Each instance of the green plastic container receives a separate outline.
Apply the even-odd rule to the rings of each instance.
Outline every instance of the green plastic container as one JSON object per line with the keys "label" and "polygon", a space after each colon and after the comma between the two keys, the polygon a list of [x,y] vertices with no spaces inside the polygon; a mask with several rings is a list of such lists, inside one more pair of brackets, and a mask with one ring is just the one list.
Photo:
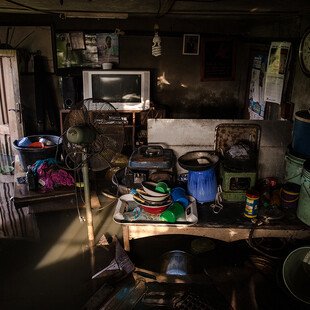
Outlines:
{"label": "green plastic container", "polygon": [[[292,295],[299,300],[305,303],[310,305],[309,283],[310,279],[310,246],[304,246],[296,249],[289,254],[285,260],[283,264],[282,273],[284,282],[287,288]],[[305,307],[301,309],[306,309]]]}
{"label": "green plastic container", "polygon": [[294,155],[288,150],[285,157],[285,182],[289,182],[294,183],[300,185],[301,183],[301,179],[303,167],[304,161],[305,163],[305,158],[303,158],[297,157],[294,153]]}
{"label": "green plastic container", "polygon": [[297,212],[297,216],[301,221],[310,226],[310,160],[306,160],[304,164],[303,169],[301,180],[301,187],[298,204]]}

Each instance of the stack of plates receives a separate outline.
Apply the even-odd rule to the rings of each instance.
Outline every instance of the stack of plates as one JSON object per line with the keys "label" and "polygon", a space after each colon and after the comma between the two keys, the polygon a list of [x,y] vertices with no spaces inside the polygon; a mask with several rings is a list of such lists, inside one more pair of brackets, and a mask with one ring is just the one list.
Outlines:
{"label": "stack of plates", "polygon": [[134,201],[141,206],[144,211],[153,214],[159,214],[163,212],[165,210],[172,204],[172,200],[169,193],[162,193],[155,191],[156,183],[150,182],[142,182],[143,190],[141,189],[137,189],[137,193],[133,196]]}

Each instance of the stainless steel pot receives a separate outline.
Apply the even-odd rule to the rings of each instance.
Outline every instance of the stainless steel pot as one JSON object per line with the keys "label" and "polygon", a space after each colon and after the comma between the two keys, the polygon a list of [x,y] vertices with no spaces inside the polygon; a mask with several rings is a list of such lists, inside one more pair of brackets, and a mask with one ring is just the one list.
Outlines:
{"label": "stainless steel pot", "polygon": [[175,251],[171,251],[164,253],[161,257],[161,273],[169,275],[189,275],[194,273],[194,261],[193,256],[183,251],[177,250],[173,250]]}

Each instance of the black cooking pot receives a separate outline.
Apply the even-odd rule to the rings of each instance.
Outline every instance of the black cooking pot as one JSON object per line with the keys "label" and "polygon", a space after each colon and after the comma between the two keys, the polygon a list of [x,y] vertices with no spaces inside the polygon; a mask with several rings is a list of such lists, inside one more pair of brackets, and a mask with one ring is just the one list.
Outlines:
{"label": "black cooking pot", "polygon": [[219,159],[218,155],[213,151],[192,151],[186,153],[178,158],[178,162],[180,166],[186,170],[193,171],[200,171],[207,170],[214,166],[218,163]]}

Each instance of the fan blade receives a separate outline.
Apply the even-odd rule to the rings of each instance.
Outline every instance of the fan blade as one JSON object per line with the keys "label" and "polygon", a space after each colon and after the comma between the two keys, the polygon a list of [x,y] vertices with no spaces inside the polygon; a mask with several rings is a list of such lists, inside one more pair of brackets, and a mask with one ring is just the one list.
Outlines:
{"label": "fan blade", "polygon": [[[71,110],[66,117],[64,123],[64,128],[66,131],[71,127],[88,128],[90,131],[95,130],[96,134],[93,139],[80,139],[73,140],[71,141],[83,144],[81,145],[69,142],[65,133],[63,145],[66,154],[65,158],[69,157],[73,162],[75,167],[79,166],[82,162],[82,155],[85,150],[87,153],[87,159],[89,162],[89,167],[96,172],[107,168],[111,166],[116,155],[120,153],[122,150],[124,142],[124,125],[122,119],[119,115],[118,111],[112,105],[105,101],[100,99],[97,100],[90,98],[84,100],[75,106],[75,109]],[[81,133],[88,137],[89,134],[85,130],[81,130]]]}
{"label": "fan blade", "polygon": [[102,153],[95,153],[97,154],[93,154],[89,159],[89,164],[90,168],[94,171],[100,171],[110,167],[110,160],[108,160],[104,157],[100,154]]}

